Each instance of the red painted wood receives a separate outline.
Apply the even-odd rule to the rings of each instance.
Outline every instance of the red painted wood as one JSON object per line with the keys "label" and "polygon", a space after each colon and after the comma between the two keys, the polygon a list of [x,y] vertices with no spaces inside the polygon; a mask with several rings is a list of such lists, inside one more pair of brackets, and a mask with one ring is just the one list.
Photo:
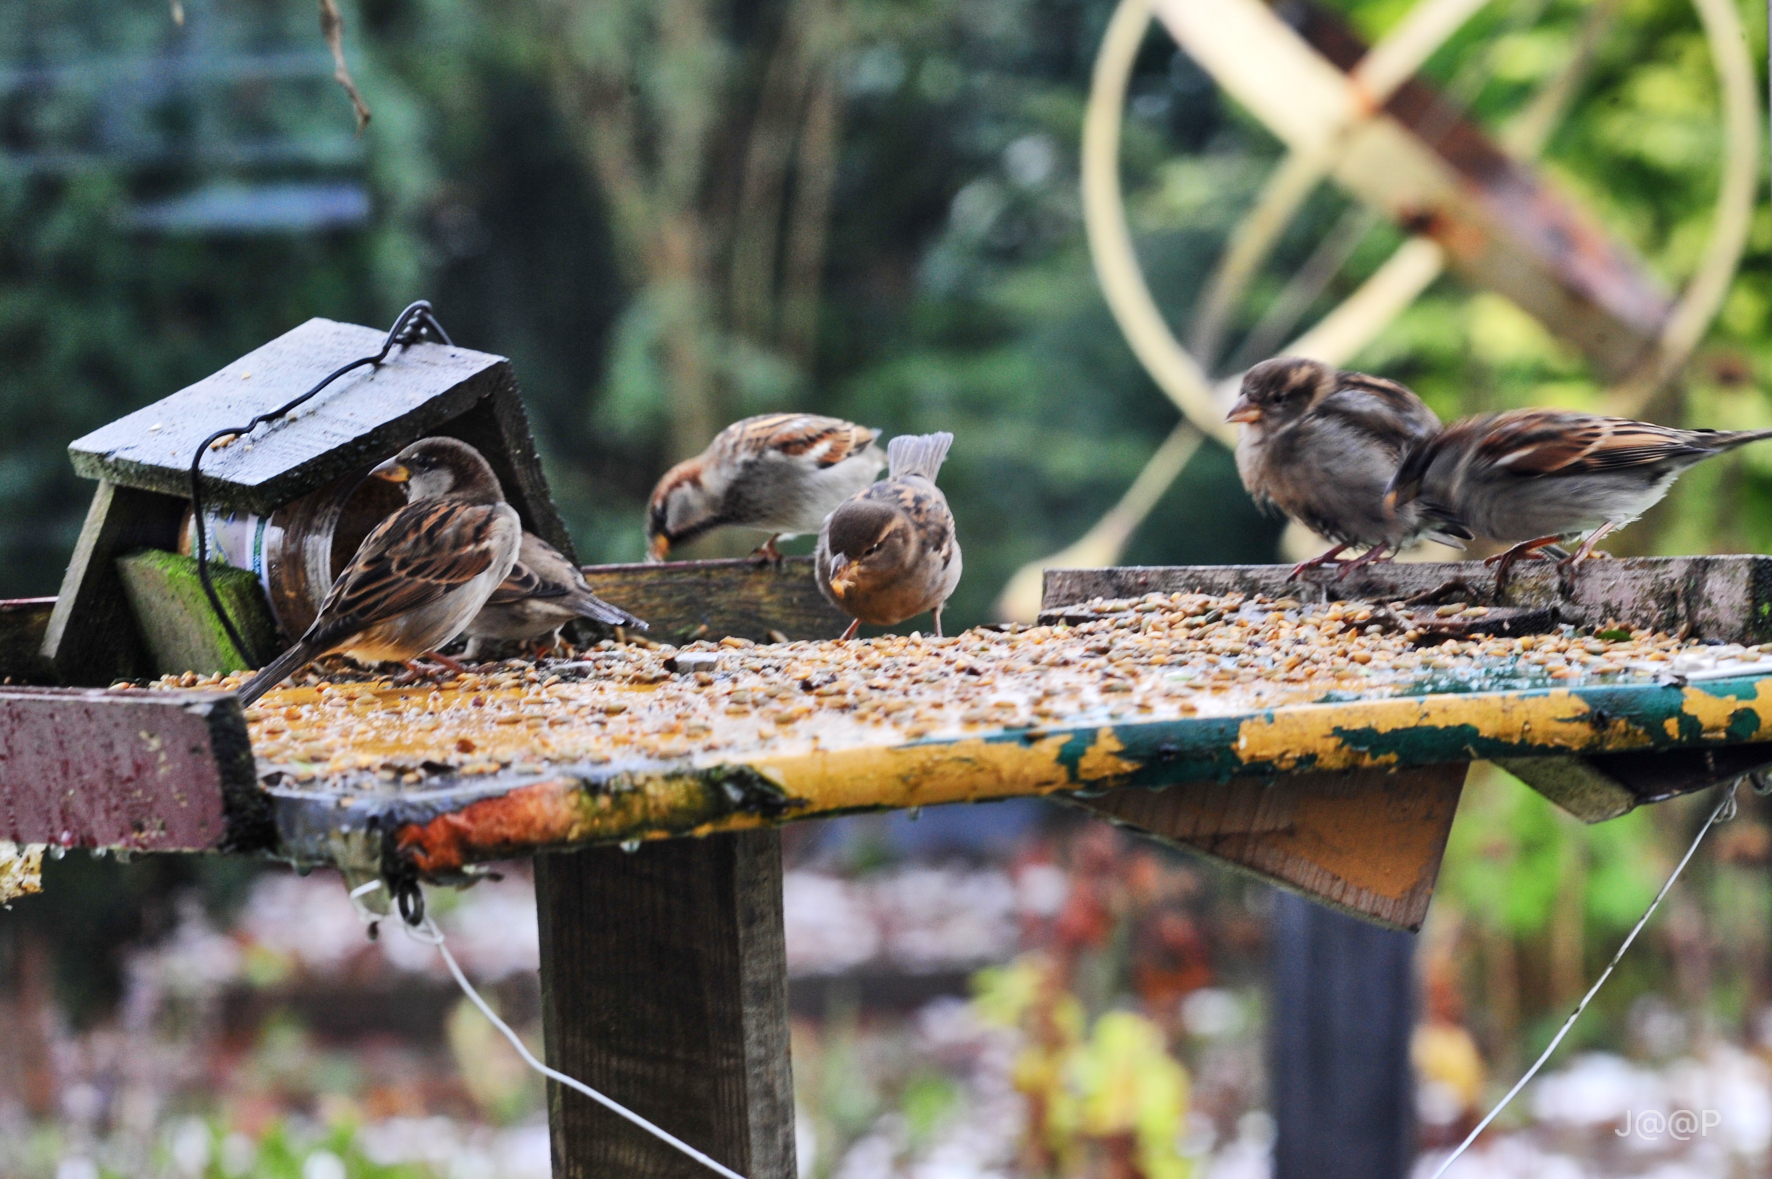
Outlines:
{"label": "red painted wood", "polygon": [[262,837],[268,807],[256,784],[243,715],[235,697],[214,693],[30,689],[0,689],[0,839],[65,846],[103,846],[152,851],[246,849]]}

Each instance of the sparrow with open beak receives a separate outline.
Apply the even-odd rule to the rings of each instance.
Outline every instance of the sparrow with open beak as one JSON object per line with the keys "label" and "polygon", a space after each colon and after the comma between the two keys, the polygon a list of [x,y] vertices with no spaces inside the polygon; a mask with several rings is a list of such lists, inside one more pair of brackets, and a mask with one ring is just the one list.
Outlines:
{"label": "sparrow with open beak", "polygon": [[676,465],[660,479],[652,494],[648,514],[648,561],[664,561],[672,548],[720,527],[739,527],[768,533],[757,554],[779,561],[775,540],[818,531],[826,515],[843,501],[873,482],[885,460],[875,443],[878,431],[835,418],[803,414],[770,414],[743,419],[722,430],[703,453]]}
{"label": "sparrow with open beak", "polygon": [[1704,460],[1752,442],[1772,437],[1772,430],[1742,431],[1684,430],[1643,422],[1540,407],[1466,418],[1414,446],[1401,463],[1387,489],[1387,502],[1402,513],[1415,503],[1431,502],[1481,536],[1513,546],[1486,562],[1497,565],[1497,594],[1504,588],[1512,564],[1564,538],[1588,533],[1575,552],[1559,563],[1567,579],[1605,534],[1628,524],[1657,503],[1686,469]]}
{"label": "sparrow with open beak", "polygon": [[548,648],[557,645],[561,628],[576,618],[587,618],[605,625],[647,630],[648,623],[594,595],[579,568],[539,536],[524,531],[516,564],[462,633],[469,637],[466,658],[476,659],[485,643],[504,641],[529,641],[548,636]]}
{"label": "sparrow with open beak", "polygon": [[1385,491],[1406,450],[1438,433],[1440,420],[1411,390],[1399,383],[1361,373],[1337,370],[1314,360],[1284,356],[1258,363],[1245,374],[1239,398],[1227,419],[1244,425],[1235,451],[1238,470],[1246,489],[1261,505],[1274,508],[1335,543],[1329,551],[1292,569],[1292,576],[1335,559],[1349,547],[1364,547],[1364,555],[1343,564],[1341,578],[1366,563],[1382,560],[1425,535],[1452,545],[1469,538],[1469,533],[1426,500],[1387,513]]}
{"label": "sparrow with open beak", "polygon": [[299,641],[250,679],[239,692],[246,705],[315,658],[340,652],[361,663],[411,662],[421,655],[431,655],[460,634],[509,574],[517,558],[523,531],[517,513],[505,500],[494,472],[479,451],[453,438],[433,437],[417,441],[371,471],[370,476],[405,485],[408,501],[373,529],[328,592],[312,625]]}
{"label": "sparrow with open beak", "polygon": [[848,498],[823,521],[815,554],[816,580],[827,598],[854,620],[841,637],[850,639],[863,621],[876,625],[892,625],[932,610],[935,635],[941,636],[941,610],[961,579],[962,559],[948,502],[934,482],[954,438],[949,432],[898,437],[889,442],[889,477]]}

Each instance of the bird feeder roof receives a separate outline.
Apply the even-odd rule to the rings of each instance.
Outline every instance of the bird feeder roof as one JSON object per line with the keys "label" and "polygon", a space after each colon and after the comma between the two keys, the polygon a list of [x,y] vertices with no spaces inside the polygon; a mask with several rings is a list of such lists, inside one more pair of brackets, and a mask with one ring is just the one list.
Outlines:
{"label": "bird feeder roof", "polygon": [[[501,387],[515,390],[510,364],[505,358],[460,347],[425,342],[395,349],[380,366],[360,368],[339,378],[289,418],[261,425],[251,436],[205,455],[202,471],[204,493],[230,509],[267,512],[334,479],[361,470],[461,414]],[[188,469],[194,450],[215,430],[244,422],[293,400],[338,367],[380,350],[386,331],[314,318],[184,389],[88,434],[69,445],[73,467],[85,477],[180,497],[188,495]]]}

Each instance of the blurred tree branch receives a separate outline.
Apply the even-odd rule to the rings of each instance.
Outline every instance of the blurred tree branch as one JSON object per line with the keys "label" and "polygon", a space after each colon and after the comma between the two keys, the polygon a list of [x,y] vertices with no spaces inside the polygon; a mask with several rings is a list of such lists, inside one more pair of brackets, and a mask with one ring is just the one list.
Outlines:
{"label": "blurred tree branch", "polygon": [[[744,412],[756,371],[806,370],[813,357],[841,117],[835,65],[846,40],[838,0],[791,0],[753,45],[731,42],[727,17],[711,0],[619,0],[588,7],[563,0],[526,0],[552,37],[545,66],[556,103],[569,124],[576,151],[606,200],[622,276],[647,311],[648,345],[663,387],[647,389],[641,413],[665,411],[669,452],[678,457],[698,451],[728,421]],[[745,68],[753,57],[765,63],[760,71]],[[782,392],[777,378],[765,394]]]}

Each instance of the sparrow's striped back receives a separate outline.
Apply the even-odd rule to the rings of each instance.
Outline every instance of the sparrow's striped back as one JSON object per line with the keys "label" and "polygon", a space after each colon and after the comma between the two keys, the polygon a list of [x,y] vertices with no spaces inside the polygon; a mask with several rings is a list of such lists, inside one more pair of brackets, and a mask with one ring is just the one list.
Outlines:
{"label": "sparrow's striped back", "polygon": [[732,424],[719,434],[709,448],[709,458],[745,460],[772,452],[791,457],[809,456],[819,467],[830,467],[866,449],[878,435],[876,430],[836,418],[811,414],[781,413],[754,416]]}

